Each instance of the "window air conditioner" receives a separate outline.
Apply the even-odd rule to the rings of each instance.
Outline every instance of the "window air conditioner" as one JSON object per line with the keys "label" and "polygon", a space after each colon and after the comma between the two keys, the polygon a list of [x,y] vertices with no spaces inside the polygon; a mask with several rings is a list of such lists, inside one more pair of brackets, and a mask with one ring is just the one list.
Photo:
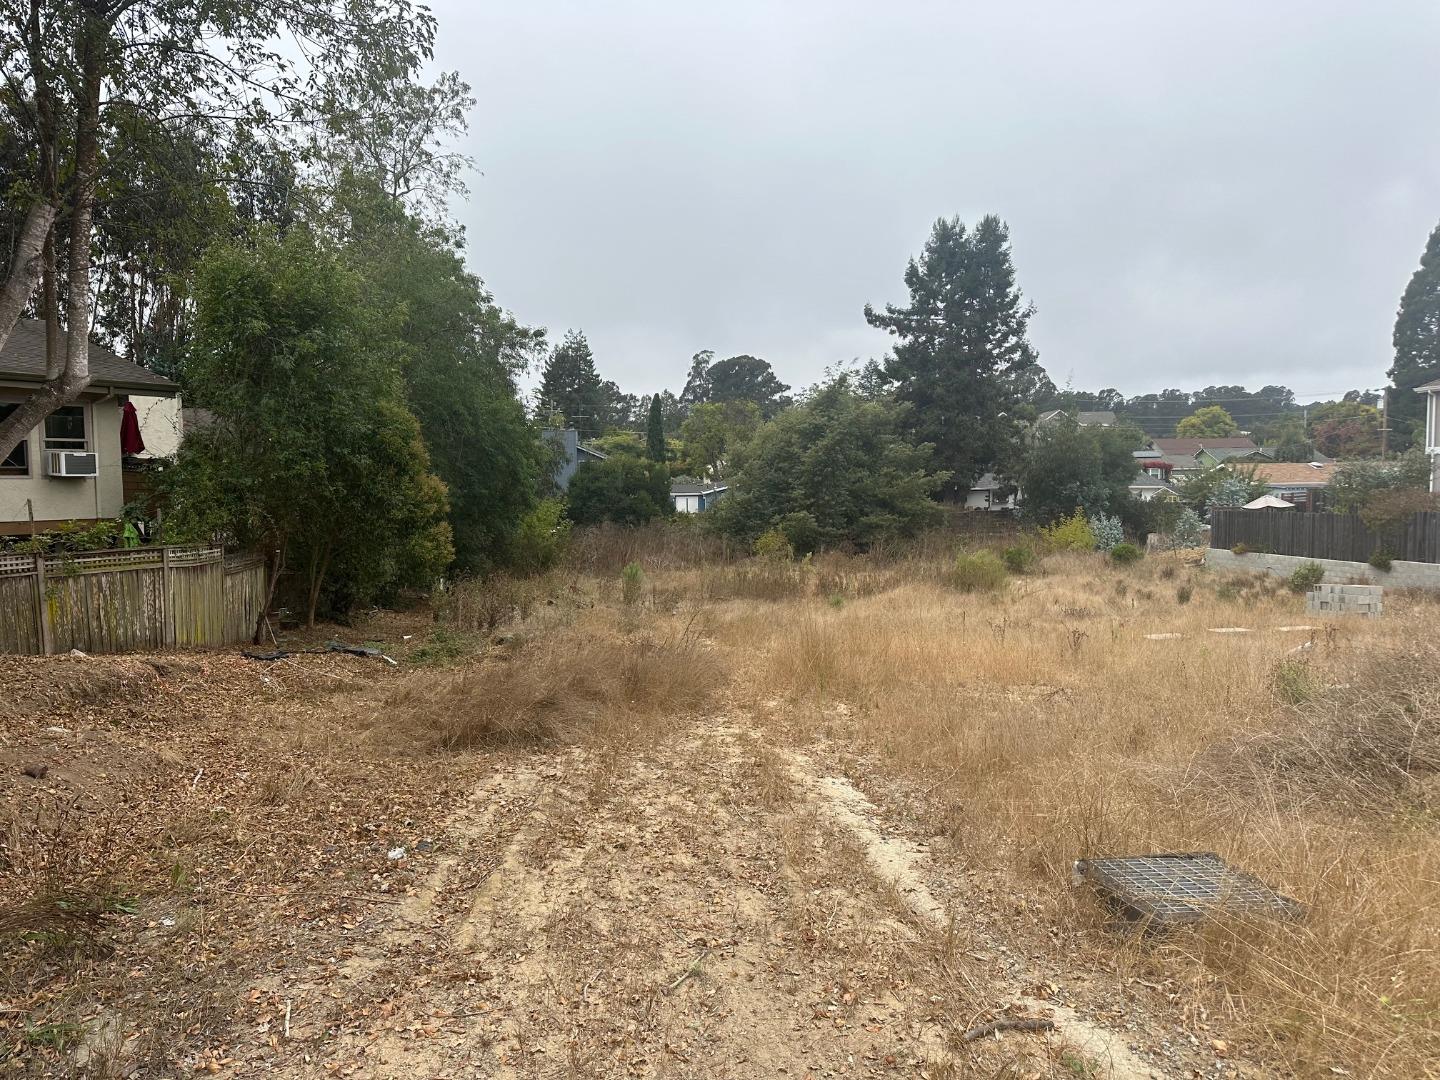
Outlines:
{"label": "window air conditioner", "polygon": [[50,450],[46,452],[46,472],[48,476],[62,478],[95,477],[98,473],[97,455],[92,452]]}

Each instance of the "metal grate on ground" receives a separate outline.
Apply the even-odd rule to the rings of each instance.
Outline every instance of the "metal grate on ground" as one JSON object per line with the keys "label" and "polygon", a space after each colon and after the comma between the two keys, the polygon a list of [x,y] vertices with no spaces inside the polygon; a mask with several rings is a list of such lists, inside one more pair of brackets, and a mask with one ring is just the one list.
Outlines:
{"label": "metal grate on ground", "polygon": [[1091,883],[1103,897],[1130,918],[1172,925],[1194,923],[1213,913],[1260,914],[1285,918],[1302,918],[1304,905],[1273,890],[1252,875],[1231,867],[1214,852],[1192,852],[1080,860],[1076,865],[1077,875]]}

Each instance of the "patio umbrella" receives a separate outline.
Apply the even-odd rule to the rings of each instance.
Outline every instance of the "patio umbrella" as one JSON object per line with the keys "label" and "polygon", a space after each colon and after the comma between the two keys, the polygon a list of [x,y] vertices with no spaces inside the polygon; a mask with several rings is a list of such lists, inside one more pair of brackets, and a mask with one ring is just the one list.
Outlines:
{"label": "patio umbrella", "polygon": [[1273,495],[1266,494],[1244,505],[1244,509],[1266,509],[1270,508],[1283,509],[1294,509],[1293,504]]}

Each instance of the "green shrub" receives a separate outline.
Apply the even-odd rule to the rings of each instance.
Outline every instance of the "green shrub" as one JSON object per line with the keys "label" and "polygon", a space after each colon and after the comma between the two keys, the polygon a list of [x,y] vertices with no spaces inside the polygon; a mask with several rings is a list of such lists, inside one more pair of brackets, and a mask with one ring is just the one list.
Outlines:
{"label": "green shrub", "polygon": [[510,562],[515,571],[521,574],[538,574],[555,565],[566,551],[571,534],[571,522],[566,518],[564,501],[554,498],[549,498],[541,501],[521,519],[510,546]]}
{"label": "green shrub", "polygon": [[1288,583],[1292,592],[1299,593],[1306,593],[1313,587],[1321,583],[1325,576],[1325,569],[1321,564],[1314,562],[1307,562],[1299,567],[1289,576]]}
{"label": "green shrub", "polygon": [[1037,556],[1032,548],[1026,545],[1018,545],[1006,548],[1002,554],[1003,562],[1008,571],[1015,574],[1025,574],[1033,567]]}
{"label": "green shrub", "polygon": [[755,541],[753,547],[754,554],[759,557],[779,561],[789,561],[794,559],[794,547],[784,531],[778,527],[772,527],[760,535]]}
{"label": "green shrub", "polygon": [[953,576],[954,586],[963,592],[982,591],[994,591],[1003,587],[1007,579],[1006,567],[999,557],[989,550],[970,552],[962,550],[957,556]]}
{"label": "green shrub", "polygon": [[1096,537],[1082,510],[1078,508],[1070,516],[1058,519],[1049,525],[1041,527],[1040,532],[1049,548],[1053,550],[1077,550],[1088,551],[1096,548]]}
{"label": "green shrub", "polygon": [[1232,554],[1238,556],[1242,556],[1248,553],[1249,549],[1243,542],[1241,543],[1236,543],[1231,549]]}
{"label": "green shrub", "polygon": [[1369,564],[1374,568],[1383,572],[1389,572],[1392,568],[1394,556],[1389,552],[1383,549],[1379,549],[1372,554],[1369,559]]}
{"label": "green shrub", "polygon": [[640,601],[644,582],[644,575],[643,570],[639,563],[632,562],[624,567],[621,574],[622,590],[622,600],[626,606],[632,606]]}
{"label": "green shrub", "polygon": [[1287,704],[1300,705],[1316,695],[1319,689],[1319,685],[1307,661],[1295,657],[1280,660],[1272,674],[1272,684],[1277,696]]}
{"label": "green shrub", "polygon": [[1110,556],[1113,561],[1120,564],[1128,564],[1138,561],[1142,556],[1141,550],[1134,544],[1123,542],[1114,546],[1110,551]]}
{"label": "green shrub", "polygon": [[1088,524],[1095,539],[1094,547],[1098,550],[1107,552],[1124,542],[1124,528],[1118,517],[1100,513],[1088,519]]}
{"label": "green shrub", "polygon": [[1186,584],[1178,587],[1176,593],[1177,603],[1182,605],[1188,603],[1192,599],[1193,593],[1192,585]]}

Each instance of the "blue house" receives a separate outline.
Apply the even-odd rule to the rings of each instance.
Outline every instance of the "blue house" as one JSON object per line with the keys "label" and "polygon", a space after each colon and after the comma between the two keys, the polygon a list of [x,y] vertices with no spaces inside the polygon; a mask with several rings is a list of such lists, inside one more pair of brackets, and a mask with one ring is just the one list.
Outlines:
{"label": "blue house", "polygon": [[708,508],[721,498],[728,489],[728,485],[681,476],[673,478],[671,484],[671,497],[674,510],[679,513],[698,513]]}
{"label": "blue house", "polygon": [[605,460],[607,455],[580,442],[577,430],[572,428],[543,428],[542,437],[555,446],[561,455],[552,478],[555,487],[562,492],[567,490],[570,482],[580,465],[587,461]]}

